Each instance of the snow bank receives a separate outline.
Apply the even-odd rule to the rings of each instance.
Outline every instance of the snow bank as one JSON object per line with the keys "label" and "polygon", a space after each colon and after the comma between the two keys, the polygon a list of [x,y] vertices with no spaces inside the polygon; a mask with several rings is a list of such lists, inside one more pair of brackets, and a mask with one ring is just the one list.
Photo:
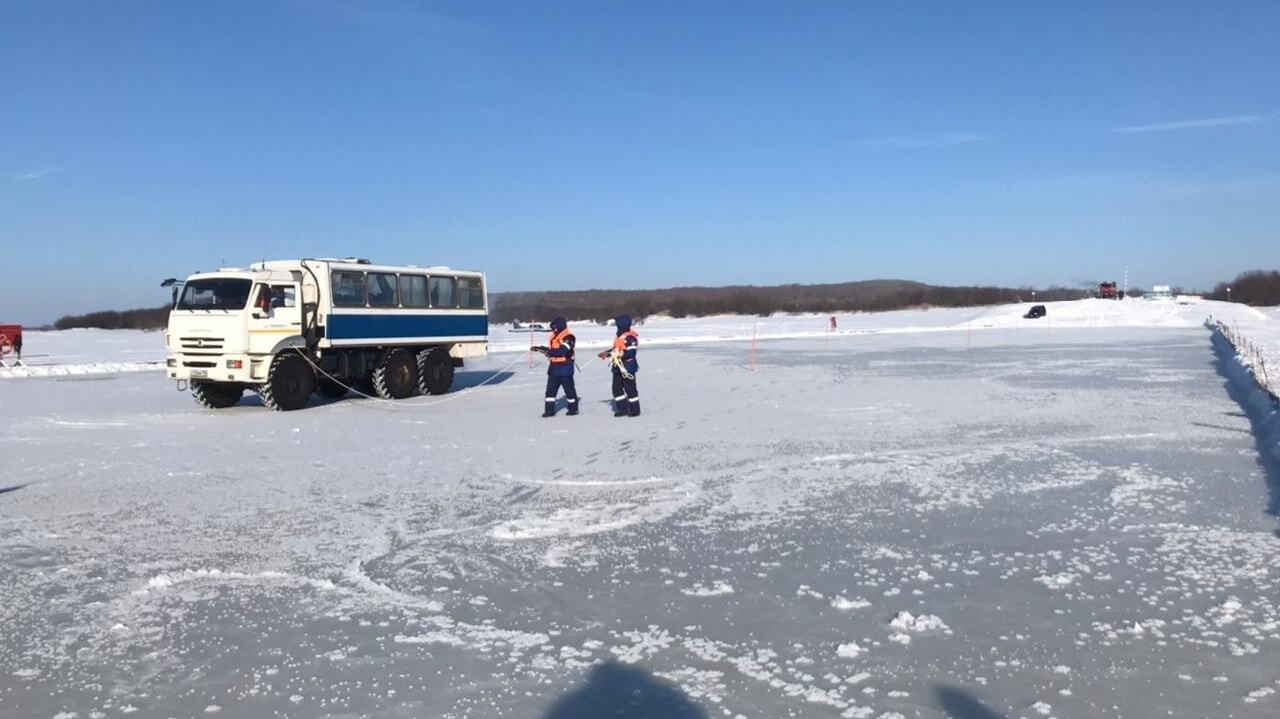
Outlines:
{"label": "snow bank", "polygon": [[1280,323],[1263,314],[1263,319],[1249,318],[1243,324],[1237,320],[1230,323],[1216,318],[1211,318],[1205,323],[1212,329],[1217,332],[1234,348],[1237,359],[1249,372],[1260,387],[1270,394],[1273,399],[1280,401]]}
{"label": "snow bank", "polygon": [[60,364],[38,365],[25,364],[14,366],[0,367],[0,378],[24,378],[101,375],[163,370],[164,362],[104,362],[99,363],[59,365]]}
{"label": "snow bank", "polygon": [[[1218,322],[1209,323],[1216,333],[1215,340],[1235,351],[1235,364],[1228,367],[1229,381],[1235,382],[1245,394],[1242,401],[1250,417],[1259,446],[1265,448],[1273,461],[1280,463],[1280,398],[1277,394],[1280,382],[1280,367],[1280,330],[1276,327],[1280,322],[1272,321],[1268,324],[1245,325],[1243,330]],[[1254,337],[1260,338],[1255,344]]]}
{"label": "snow bank", "polygon": [[164,333],[156,331],[126,330],[75,329],[60,331],[24,331],[24,352],[21,365],[0,367],[0,379],[96,375],[159,370],[163,368],[165,356]]}

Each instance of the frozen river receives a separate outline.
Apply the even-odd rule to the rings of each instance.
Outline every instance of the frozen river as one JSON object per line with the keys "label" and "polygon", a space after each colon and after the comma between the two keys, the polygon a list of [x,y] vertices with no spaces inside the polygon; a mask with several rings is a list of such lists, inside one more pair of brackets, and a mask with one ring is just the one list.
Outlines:
{"label": "frozen river", "polygon": [[[1251,428],[1204,329],[1129,327],[855,336],[763,342],[751,373],[748,345],[731,342],[641,350],[642,418],[615,419],[608,412],[608,376],[600,362],[582,360],[583,416],[540,418],[543,375],[523,362],[472,392],[392,403],[347,399],[285,414],[266,411],[250,396],[230,411],[203,411],[156,373],[16,380],[0,384],[0,716],[31,717],[728,717],[1273,717],[1280,714],[1280,540],[1275,536],[1278,478],[1261,460]],[[476,385],[514,358],[498,354],[459,374],[459,385]]]}

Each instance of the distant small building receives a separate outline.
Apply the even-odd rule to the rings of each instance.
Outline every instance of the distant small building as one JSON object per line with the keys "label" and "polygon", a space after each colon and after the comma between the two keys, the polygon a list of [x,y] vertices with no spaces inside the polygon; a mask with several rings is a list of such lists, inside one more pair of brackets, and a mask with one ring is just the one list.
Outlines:
{"label": "distant small building", "polygon": [[1169,285],[1153,285],[1152,291],[1144,294],[1142,298],[1149,300],[1173,300],[1174,298]]}

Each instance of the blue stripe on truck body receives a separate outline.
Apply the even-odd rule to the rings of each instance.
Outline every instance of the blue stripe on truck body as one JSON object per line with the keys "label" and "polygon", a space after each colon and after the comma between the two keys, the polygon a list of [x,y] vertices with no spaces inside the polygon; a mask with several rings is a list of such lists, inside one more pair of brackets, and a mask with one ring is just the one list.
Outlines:
{"label": "blue stripe on truck body", "polygon": [[486,340],[488,331],[488,317],[482,314],[442,314],[425,315],[401,314],[329,314],[326,323],[325,337],[331,341],[370,339],[430,340],[438,338],[474,337],[478,340]]}

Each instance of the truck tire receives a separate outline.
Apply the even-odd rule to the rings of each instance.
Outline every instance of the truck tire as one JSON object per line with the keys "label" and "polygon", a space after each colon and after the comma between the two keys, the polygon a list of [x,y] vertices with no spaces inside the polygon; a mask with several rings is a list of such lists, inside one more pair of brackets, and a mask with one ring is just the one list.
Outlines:
{"label": "truck tire", "polygon": [[375,394],[382,399],[402,399],[412,396],[418,387],[418,368],[413,355],[409,351],[402,349],[394,349],[386,352],[373,371],[372,378]]}
{"label": "truck tire", "polygon": [[323,376],[316,376],[316,382],[315,393],[325,398],[332,399],[339,399],[345,397],[348,392],[348,388],[343,384],[333,379]]}
{"label": "truck tire", "polygon": [[437,348],[419,352],[417,356],[419,389],[424,394],[440,395],[446,393],[450,390],[454,375],[454,367],[452,359],[444,350]]}
{"label": "truck tire", "polygon": [[259,386],[258,391],[264,405],[276,411],[291,411],[304,407],[315,389],[315,374],[312,368],[304,358],[292,352],[277,354],[270,367],[267,381]]}
{"label": "truck tire", "polygon": [[192,382],[190,386],[191,393],[197,404],[210,409],[219,409],[231,407],[237,403],[243,394],[244,389],[241,385],[236,385],[208,382]]}

